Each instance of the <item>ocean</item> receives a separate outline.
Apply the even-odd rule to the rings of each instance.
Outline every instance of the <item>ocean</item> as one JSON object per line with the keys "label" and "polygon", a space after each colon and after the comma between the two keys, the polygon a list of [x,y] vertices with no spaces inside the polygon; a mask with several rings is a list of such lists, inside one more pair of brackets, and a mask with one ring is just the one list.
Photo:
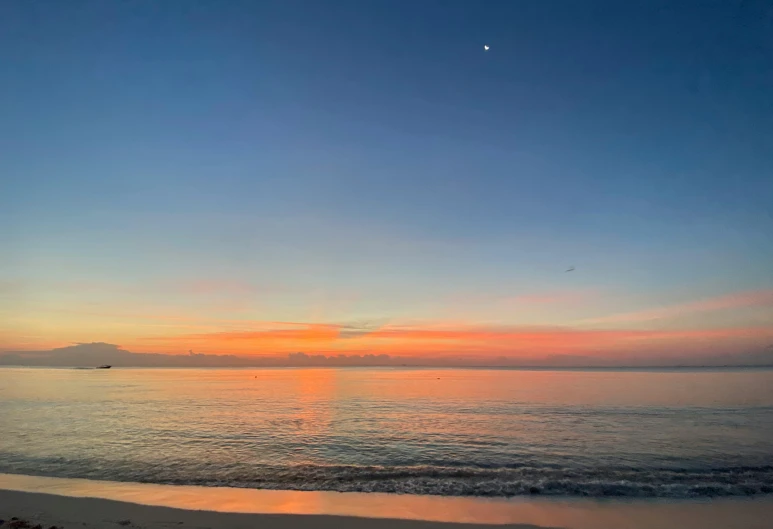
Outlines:
{"label": "ocean", "polygon": [[124,369],[96,370],[26,368],[1,368],[0,373],[0,473],[147,483],[270,489],[373,492],[451,496],[505,497],[531,495],[602,497],[691,498],[726,496],[753,496],[773,493],[773,370],[535,370],[382,368],[250,369]]}

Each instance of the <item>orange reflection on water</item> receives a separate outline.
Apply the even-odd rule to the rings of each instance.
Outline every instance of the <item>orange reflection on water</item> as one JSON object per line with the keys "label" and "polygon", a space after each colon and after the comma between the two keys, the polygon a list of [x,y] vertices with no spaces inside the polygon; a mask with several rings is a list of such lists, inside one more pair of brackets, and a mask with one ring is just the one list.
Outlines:
{"label": "orange reflection on water", "polygon": [[0,489],[53,494],[75,497],[103,498],[146,505],[221,512],[277,514],[313,514],[445,521],[491,523],[507,523],[512,521],[512,507],[522,503],[503,500],[485,500],[423,496],[401,496],[385,494],[341,493],[332,492],[259,490],[217,487],[177,486],[83,480],[0,474]]}
{"label": "orange reflection on water", "polygon": [[335,426],[331,409],[336,401],[337,370],[328,369],[297,369],[292,372],[292,378],[288,380],[294,386],[297,404],[295,410],[287,415],[288,424],[294,424],[298,435],[305,439],[313,439],[330,433]]}

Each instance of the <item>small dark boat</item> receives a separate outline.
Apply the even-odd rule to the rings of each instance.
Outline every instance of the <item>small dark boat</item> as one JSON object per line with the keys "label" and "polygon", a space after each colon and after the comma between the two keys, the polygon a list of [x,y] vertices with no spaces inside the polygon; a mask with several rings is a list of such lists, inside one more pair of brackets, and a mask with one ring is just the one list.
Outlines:
{"label": "small dark boat", "polygon": [[100,365],[102,366],[98,366],[97,369],[109,369],[113,366],[109,365]]}

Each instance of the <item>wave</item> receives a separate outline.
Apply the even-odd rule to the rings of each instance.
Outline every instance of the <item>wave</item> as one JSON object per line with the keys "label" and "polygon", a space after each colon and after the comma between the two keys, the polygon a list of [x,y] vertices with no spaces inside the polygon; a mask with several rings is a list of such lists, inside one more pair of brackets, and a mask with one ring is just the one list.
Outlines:
{"label": "wave", "polygon": [[[253,488],[306,490],[328,490],[344,492],[372,492],[453,496],[497,496],[504,497],[539,494],[546,495],[600,497],[610,496],[625,497],[654,497],[677,498],[724,496],[744,496],[773,493],[773,467],[742,467],[718,469],[707,471],[612,469],[598,470],[582,470],[566,468],[550,469],[529,467],[514,469],[510,468],[486,469],[463,467],[379,467],[303,465],[266,473],[266,477],[244,476],[233,476],[218,485]],[[201,485],[212,484],[209,479],[195,483]]]}
{"label": "wave", "polygon": [[246,488],[312,491],[365,492],[451,496],[509,497],[527,495],[601,497],[688,498],[773,494],[773,466],[743,466],[700,469],[660,468],[652,469],[613,467],[602,468],[546,467],[533,466],[488,468],[465,466],[408,466],[306,465],[273,466],[257,465],[230,465],[225,467],[202,463],[172,461],[153,463],[130,461],[72,461],[59,458],[35,461],[1,458],[0,472],[179,485],[219,486]]}

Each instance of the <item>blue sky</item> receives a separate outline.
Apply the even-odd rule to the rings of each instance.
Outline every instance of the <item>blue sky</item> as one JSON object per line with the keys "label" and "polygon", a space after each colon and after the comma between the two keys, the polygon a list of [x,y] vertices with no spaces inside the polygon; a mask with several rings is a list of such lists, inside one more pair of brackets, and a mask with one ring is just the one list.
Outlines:
{"label": "blue sky", "polygon": [[[773,13],[766,2],[294,2],[35,2],[7,1],[0,8],[0,210],[1,276],[6,285],[0,308],[25,329],[26,343],[65,344],[96,326],[84,305],[126,322],[118,306],[164,307],[165,314],[192,310],[216,327],[218,317],[254,321],[432,321],[459,318],[467,324],[572,325],[585,319],[773,289]],[[193,303],[159,286],[177,281],[248,285],[261,293],[229,287],[215,296],[228,310],[216,310],[212,292]],[[502,311],[497,303],[469,299],[582,296],[585,303]],[[771,314],[768,305],[746,314],[715,313],[711,325],[761,326]],[[49,311],[78,312],[53,330]],[[8,327],[6,343],[21,343]],[[85,295],[83,282],[99,285]]]}

